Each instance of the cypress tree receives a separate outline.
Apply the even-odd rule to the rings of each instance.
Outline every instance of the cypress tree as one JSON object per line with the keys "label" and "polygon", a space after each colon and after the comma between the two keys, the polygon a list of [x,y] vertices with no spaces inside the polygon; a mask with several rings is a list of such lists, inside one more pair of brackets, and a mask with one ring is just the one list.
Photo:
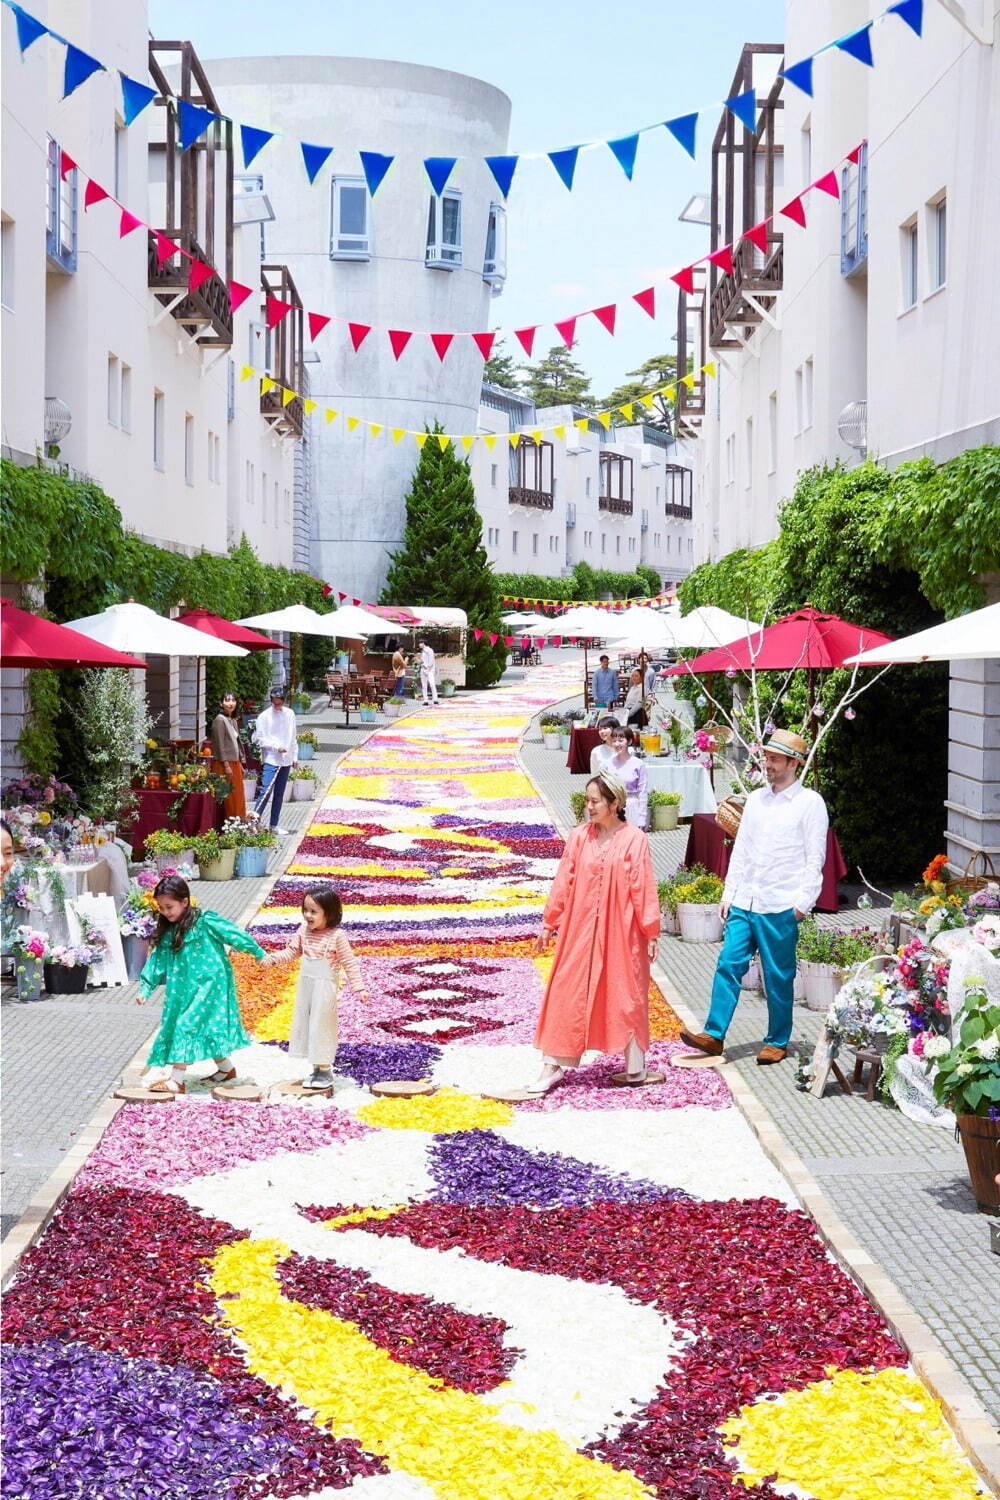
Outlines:
{"label": "cypress tree", "polygon": [[[422,447],[406,502],[406,523],[402,546],[392,557],[380,602],[462,608],[468,616],[469,630],[466,653],[467,680],[471,686],[488,687],[500,678],[506,663],[506,649],[501,641],[491,648],[488,633],[502,633],[497,585],[482,542],[482,528],[467,462],[459,458],[452,444],[438,441],[443,430],[436,423]],[[487,632],[477,643],[472,633],[474,627]]]}

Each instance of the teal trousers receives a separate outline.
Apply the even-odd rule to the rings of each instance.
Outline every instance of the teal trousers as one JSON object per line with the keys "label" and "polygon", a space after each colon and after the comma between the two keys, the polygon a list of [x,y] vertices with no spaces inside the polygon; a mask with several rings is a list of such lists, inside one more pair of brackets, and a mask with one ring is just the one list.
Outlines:
{"label": "teal trousers", "polygon": [[709,1012],[705,1025],[706,1034],[724,1040],[741,994],[741,981],[756,953],[759,957],[768,1010],[768,1031],[764,1043],[786,1049],[792,1034],[793,996],[798,926],[792,910],[767,915],[731,906],[726,923],[723,945],[716,968]]}

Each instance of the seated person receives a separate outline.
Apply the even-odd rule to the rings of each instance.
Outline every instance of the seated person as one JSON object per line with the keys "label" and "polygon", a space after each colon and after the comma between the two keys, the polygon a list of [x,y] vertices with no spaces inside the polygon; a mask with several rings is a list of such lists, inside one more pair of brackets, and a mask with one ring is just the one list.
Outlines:
{"label": "seated person", "polygon": [[615,752],[611,744],[612,733],[620,727],[619,720],[613,716],[602,716],[597,726],[601,742],[592,749],[590,757],[590,776],[594,777],[607,768]]}
{"label": "seated person", "polygon": [[627,725],[632,726],[642,726],[645,722],[645,715],[643,706],[645,697],[642,673],[636,669],[631,672],[629,686],[624,705],[623,716]]}

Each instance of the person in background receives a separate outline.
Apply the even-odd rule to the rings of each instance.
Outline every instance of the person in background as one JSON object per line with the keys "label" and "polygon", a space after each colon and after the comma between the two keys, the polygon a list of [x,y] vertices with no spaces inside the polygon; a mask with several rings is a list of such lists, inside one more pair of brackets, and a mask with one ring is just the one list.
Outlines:
{"label": "person in background", "polygon": [[808,755],[807,742],[796,733],[775,729],[763,747],[767,784],[748,796],[732,852],[720,908],[726,929],[714,979],[709,1012],[703,1032],[680,1031],[681,1041],[709,1056],[722,1054],[725,1037],[741,995],[741,981],[755,953],[759,955],[768,1011],[768,1030],[756,1059],[758,1065],[776,1064],[786,1057],[793,1021],[793,992],[799,924],[813,907],[820,893],[827,847],[828,815],[822,796],[801,784],[796,774]]}
{"label": "person in background", "polygon": [[418,643],[420,654],[420,679],[422,700],[425,706],[429,705],[432,700],[436,707],[438,703],[438,693],[436,681],[436,658],[435,653],[429,644],[424,639],[420,639]]}
{"label": "person in background", "polygon": [[636,732],[627,726],[616,728],[611,735],[611,748],[613,752],[608,764],[609,771],[620,780],[626,791],[625,817],[631,825],[646,830],[648,815],[647,774],[645,764],[634,753],[637,742]]}
{"label": "person in background", "polygon": [[639,670],[635,669],[630,673],[629,686],[623,710],[623,716],[627,725],[634,726],[641,726],[644,722],[644,714],[643,705],[645,697],[642,674]]}
{"label": "person in background", "polygon": [[288,831],[279,826],[280,811],[290,772],[297,760],[298,752],[295,714],[285,706],[285,690],[277,687],[270,694],[270,708],[261,713],[256,720],[255,735],[262,757],[261,783],[254,805],[254,811],[259,814],[263,808],[270,789],[269,826],[275,833],[287,835]]}
{"label": "person in background", "polygon": [[407,658],[402,649],[398,644],[392,656],[392,670],[395,678],[394,689],[394,696],[401,698],[405,696],[406,676],[408,663]]}
{"label": "person in background", "polygon": [[592,749],[590,757],[590,773],[592,777],[597,775],[600,771],[607,769],[615,752],[611,744],[612,733],[620,727],[618,719],[613,716],[604,716],[598,723],[597,727],[600,738],[600,743]]}
{"label": "person in background", "polygon": [[595,704],[600,707],[611,708],[616,704],[620,696],[620,689],[618,672],[610,667],[609,657],[605,654],[600,657],[598,670],[594,671],[592,697]]}
{"label": "person in background", "polygon": [[644,691],[646,697],[652,696],[655,690],[658,677],[658,670],[653,662],[647,662],[644,679]]}
{"label": "person in background", "polygon": [[234,692],[226,692],[221,701],[221,708],[211,725],[212,771],[223,776],[230,782],[231,790],[223,804],[224,817],[246,817],[243,770],[244,750],[239,735],[239,721],[236,714],[237,702]]}

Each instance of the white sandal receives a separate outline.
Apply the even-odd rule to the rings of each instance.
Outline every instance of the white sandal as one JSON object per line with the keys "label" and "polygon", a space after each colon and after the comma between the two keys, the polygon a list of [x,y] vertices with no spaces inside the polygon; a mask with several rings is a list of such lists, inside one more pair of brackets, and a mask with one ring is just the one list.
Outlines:
{"label": "white sandal", "polygon": [[546,1068],[552,1067],[551,1073],[547,1078],[544,1073],[533,1083],[525,1086],[524,1092],[529,1095],[536,1096],[541,1096],[547,1093],[566,1076],[566,1070],[563,1066],[546,1064]]}

